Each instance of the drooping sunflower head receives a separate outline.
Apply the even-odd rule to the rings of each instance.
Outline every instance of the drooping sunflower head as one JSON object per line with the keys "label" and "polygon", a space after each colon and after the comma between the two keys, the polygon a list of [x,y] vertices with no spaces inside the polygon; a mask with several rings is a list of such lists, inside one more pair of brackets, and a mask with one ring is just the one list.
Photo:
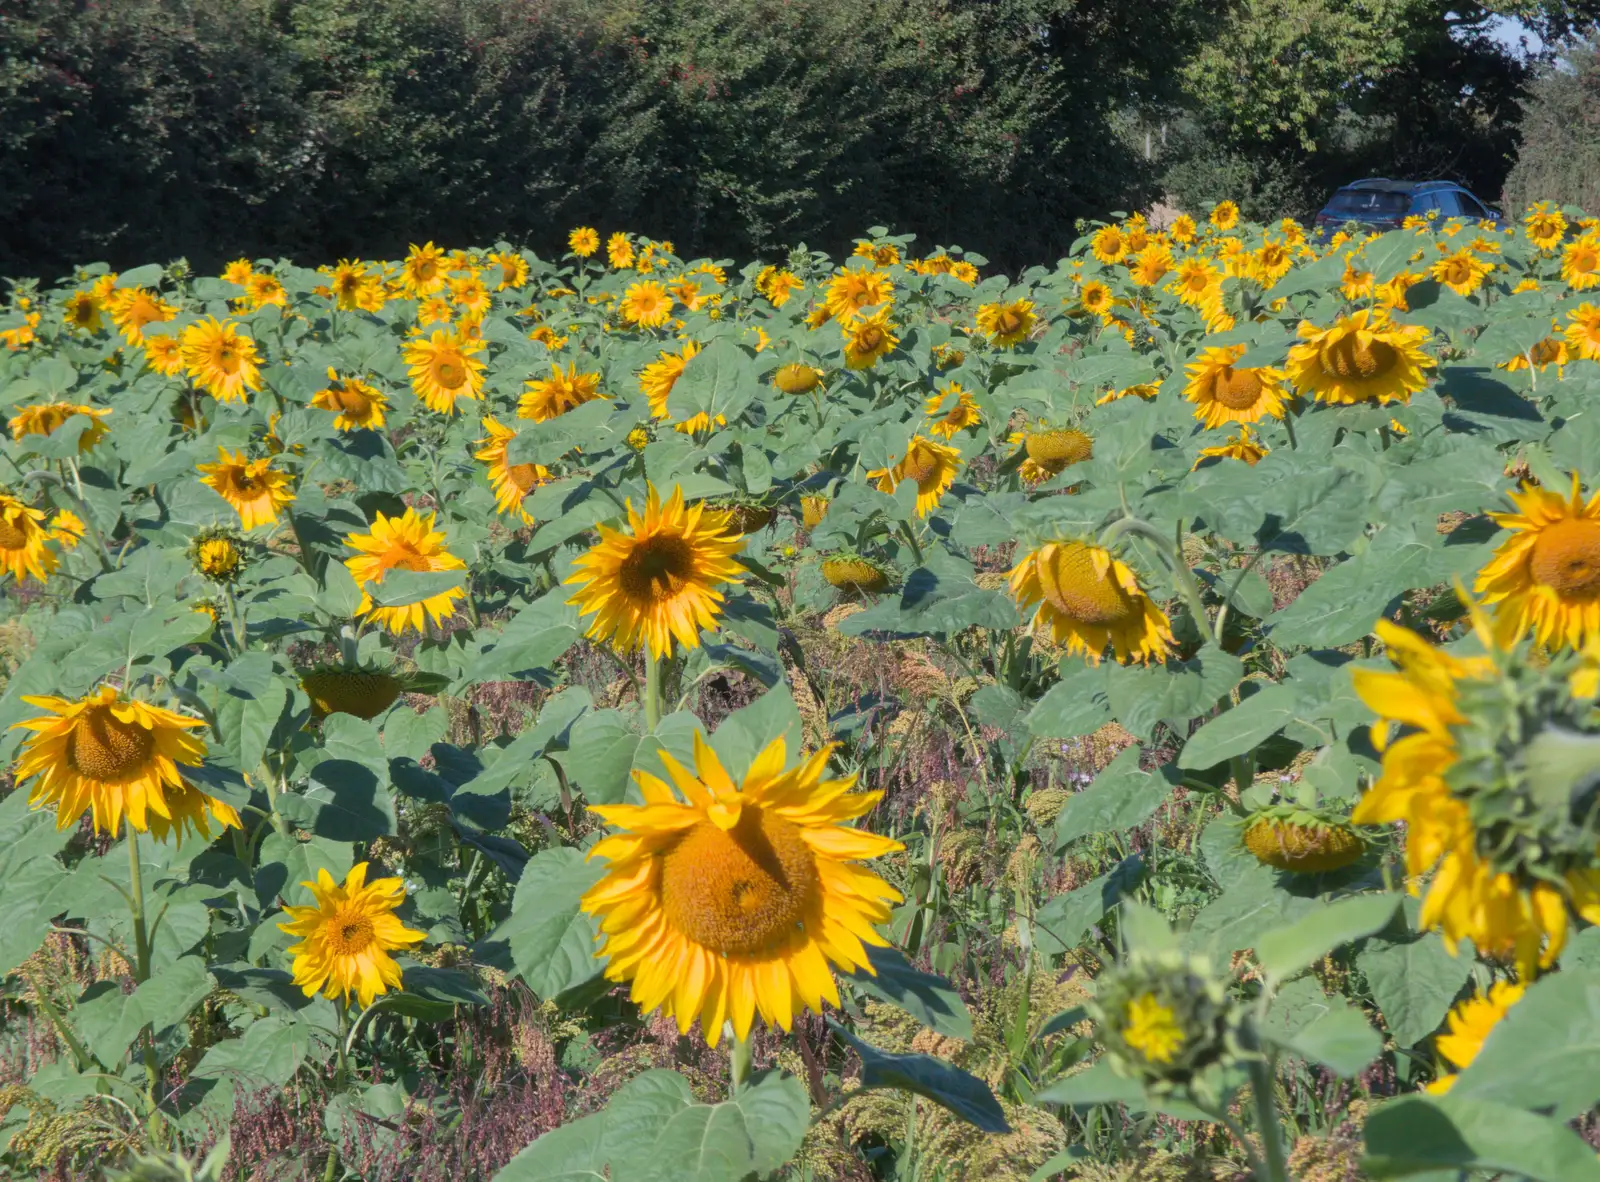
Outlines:
{"label": "drooping sunflower head", "polygon": [[1111,552],[1093,543],[1070,540],[1047,543],[1024,554],[1009,575],[1011,592],[1025,616],[1032,614],[1032,629],[1045,632],[1070,653],[1082,653],[1091,664],[1098,664],[1108,646],[1119,663],[1164,661],[1175,642],[1167,614],[1152,601],[1130,568]]}
{"label": "drooping sunflower head", "polygon": [[772,521],[774,514],[772,507],[753,497],[737,494],[708,503],[708,507],[715,512],[725,514],[729,530],[740,535],[755,533],[764,528]]}
{"label": "drooping sunflower head", "polygon": [[335,413],[334,428],[340,431],[381,428],[385,425],[388,402],[386,395],[369,383],[357,377],[340,378],[331,366],[328,370],[329,385],[314,394],[310,406]]}
{"label": "drooping sunflower head", "polygon": [[357,609],[357,616],[368,615],[393,633],[424,630],[429,618],[437,625],[453,613],[457,602],[465,597],[465,590],[456,584],[411,603],[386,606],[375,606],[370,590],[381,585],[390,571],[441,572],[466,570],[466,562],[447,551],[445,533],[434,529],[435,514],[420,515],[412,506],[400,517],[390,517],[378,510],[368,534],[352,534],[346,537],[345,545],[358,553],[344,562],[362,592],[362,600]]}
{"label": "drooping sunflower head", "polygon": [[202,483],[212,488],[238,512],[243,530],[276,523],[280,509],[295,499],[291,474],[273,468],[271,456],[250,460],[243,451],[235,452],[219,447],[217,464],[198,465]]}
{"label": "drooping sunflower head", "polygon": [[1326,873],[1346,867],[1360,859],[1366,847],[1365,841],[1345,820],[1331,813],[1294,805],[1279,805],[1255,811],[1245,823],[1242,833],[1244,847],[1262,864],[1296,874]]}
{"label": "drooping sunflower head", "polygon": [[525,525],[533,523],[534,517],[523,507],[525,499],[535,490],[553,478],[549,469],[538,463],[510,463],[508,456],[510,442],[518,432],[501,424],[493,416],[485,416],[481,424],[488,433],[486,438],[478,441],[480,449],[473,454],[488,465],[488,478],[495,493],[497,511],[503,514],[516,514]]}
{"label": "drooping sunflower head", "polygon": [[1195,415],[1209,430],[1231,423],[1254,423],[1266,416],[1281,418],[1283,414],[1283,372],[1269,367],[1238,368],[1234,365],[1248,350],[1244,343],[1218,347],[1206,347],[1187,367],[1190,377],[1184,391],[1185,397],[1196,406]]}
{"label": "drooping sunflower head", "polygon": [[812,495],[804,495],[800,498],[801,510],[801,516],[803,528],[809,531],[814,530],[821,524],[826,515],[831,499],[825,495],[816,494]]}
{"label": "drooping sunflower head", "polygon": [[197,572],[217,583],[230,584],[237,581],[247,561],[247,553],[243,537],[236,531],[226,527],[214,526],[202,530],[192,538],[187,551],[192,565]]}
{"label": "drooping sunflower head", "polygon": [[893,331],[894,327],[889,320],[891,308],[886,306],[869,316],[856,316],[850,324],[840,324],[844,336],[843,349],[846,366],[854,370],[868,369],[900,343]]}
{"label": "drooping sunflower head", "polygon": [[430,410],[449,415],[456,413],[458,399],[480,399],[486,365],[474,355],[482,349],[481,343],[468,340],[458,329],[437,329],[427,336],[418,335],[407,342],[403,351],[414,393]]}
{"label": "drooping sunflower head", "polygon": [[1600,921],[1600,807],[1592,787],[1600,776],[1600,721],[1594,709],[1598,653],[1536,653],[1531,640],[1497,633],[1479,607],[1468,600],[1475,640],[1483,655],[1457,655],[1383,619],[1376,628],[1398,670],[1355,672],[1355,690],[1379,716],[1371,735],[1383,758],[1381,775],[1351,816],[1354,824],[1406,823],[1407,869],[1419,883],[1431,871],[1419,922],[1440,929],[1450,950],[1469,938],[1480,954],[1512,960],[1525,979],[1555,961],[1565,943],[1573,914]]}
{"label": "drooping sunflower head", "polygon": [[727,1021],[737,1039],[746,1039],[756,1016],[787,1031],[796,1013],[840,1004],[832,969],[873,972],[864,946],[887,944],[875,929],[887,921],[901,894],[859,863],[901,849],[901,844],[847,824],[870,812],[881,793],[853,793],[854,780],[827,777],[828,747],[788,769],[786,740],[779,738],[762,750],[738,783],[697,731],[693,771],[662,753],[670,781],[635,771],[644,805],[592,806],[593,811],[618,831],[596,843],[588,856],[606,859],[608,873],[584,896],[582,908],[599,919],[608,979],[631,982],[631,997],[646,1013],[660,1008],[686,1033],[698,1017],[705,1040],[715,1046]]}
{"label": "drooping sunflower head", "polygon": [[313,717],[320,719],[335,713],[344,713],[366,720],[375,719],[397,700],[405,687],[399,677],[382,669],[323,665],[304,671],[300,677],[301,684],[311,701]]}
{"label": "drooping sunflower head", "polygon": [[115,834],[124,818],[135,831],[149,832],[153,815],[174,821],[173,806],[166,795],[183,785],[181,768],[199,766],[206,755],[206,743],[190,732],[205,725],[204,721],[129,697],[108,684],[77,700],[46,696],[26,696],[22,700],[48,713],[13,725],[33,732],[22,745],[15,773],[19,782],[37,777],[30,794],[32,808],[54,807],[60,830],[76,824],[87,810],[97,833]]}
{"label": "drooping sunflower head", "polygon": [[198,386],[220,402],[246,402],[250,392],[260,390],[259,356],[253,339],[239,330],[234,324],[208,317],[185,327],[180,338],[181,355],[189,375]]}
{"label": "drooping sunflower head", "polygon": [[869,471],[866,478],[877,481],[879,491],[892,494],[903,480],[913,481],[917,488],[916,511],[919,517],[926,517],[935,509],[946,491],[950,488],[962,464],[959,450],[917,434],[908,442],[904,455],[888,468]]}
{"label": "drooping sunflower head", "polygon": [[288,949],[295,983],[310,998],[320,993],[348,1005],[352,994],[363,1008],[390,989],[402,989],[402,973],[390,953],[411,948],[426,939],[426,933],[405,927],[395,913],[407,894],[402,879],[395,877],[366,881],[368,862],[354,864],[342,884],[336,883],[325,868],[319,870],[316,882],[303,882],[315,901],[309,906],[284,908],[291,921],[277,926],[301,941]]}
{"label": "drooping sunflower head", "polygon": [[981,304],[976,313],[976,322],[979,330],[990,338],[991,342],[998,347],[1009,348],[1027,339],[1037,321],[1033,302],[1025,299],[1019,299],[1004,303]]}
{"label": "drooping sunflower head", "polygon": [[1600,637],[1600,490],[1585,501],[1577,472],[1568,496],[1531,485],[1508,495],[1516,511],[1490,514],[1498,525],[1513,532],[1479,573],[1474,587],[1486,604],[1493,606],[1497,627],[1503,636],[1519,636],[1528,629],[1543,647],[1580,649]]}
{"label": "drooping sunflower head", "polygon": [[1195,1082],[1198,1075],[1224,1059],[1234,1050],[1239,1019],[1236,1003],[1231,1000],[1226,984],[1203,958],[1187,956],[1177,951],[1134,949],[1121,963],[1107,968],[1096,980],[1096,995],[1086,1006],[1097,1027],[1097,1034],[1118,1073],[1139,1080],[1156,1092]]}
{"label": "drooping sunflower head", "polygon": [[576,362],[564,368],[558,364],[553,365],[550,378],[529,380],[518,405],[518,417],[539,422],[549,421],[584,403],[606,396],[599,389],[602,375],[599,371],[580,373]]}
{"label": "drooping sunflower head", "polygon": [[80,455],[90,451],[109,433],[109,427],[103,420],[111,414],[110,410],[62,401],[32,405],[22,408],[10,419],[8,424],[14,441],[29,435],[48,436],[69,423],[77,416],[83,416],[86,422],[78,439],[77,449]]}
{"label": "drooping sunflower head", "polygon": [[1302,320],[1298,330],[1301,342],[1290,349],[1287,371],[1295,386],[1303,393],[1328,403],[1350,405],[1366,402],[1406,402],[1427,384],[1426,370],[1436,364],[1420,347],[1430,336],[1426,327],[1397,325],[1373,309],[1361,309],[1322,330]]}
{"label": "drooping sunflower head", "polygon": [[726,515],[701,504],[686,507],[681,490],[675,486],[671,497],[663,504],[653,485],[649,485],[642,513],[628,501],[626,530],[599,526],[600,540],[574,564],[574,574],[566,581],[578,588],[567,602],[577,604],[582,614],[594,614],[586,634],[628,652],[645,646],[657,658],[669,654],[674,637],[684,648],[698,648],[700,630],[715,630],[724,598],[718,586],[743,578],[744,570],[734,557],[741,544]]}
{"label": "drooping sunflower head", "polygon": [[58,557],[45,544],[49,536],[44,524],[45,514],[0,489],[0,570],[9,573],[19,584],[30,576],[42,584],[58,566]]}
{"label": "drooping sunflower head", "polygon": [[1081,428],[1054,424],[1046,419],[1028,424],[1025,429],[1011,433],[1007,442],[1022,447],[1024,453],[1017,471],[1024,484],[1033,487],[1051,479],[1070,467],[1093,458],[1093,437]]}
{"label": "drooping sunflower head", "polygon": [[876,594],[887,590],[894,581],[893,572],[880,562],[852,552],[836,552],[823,557],[821,568],[824,579],[833,587],[843,592],[855,594]]}
{"label": "drooping sunflower head", "polygon": [[796,362],[778,367],[773,373],[772,382],[775,387],[786,394],[801,395],[809,393],[817,388],[822,382],[823,371],[807,364]]}

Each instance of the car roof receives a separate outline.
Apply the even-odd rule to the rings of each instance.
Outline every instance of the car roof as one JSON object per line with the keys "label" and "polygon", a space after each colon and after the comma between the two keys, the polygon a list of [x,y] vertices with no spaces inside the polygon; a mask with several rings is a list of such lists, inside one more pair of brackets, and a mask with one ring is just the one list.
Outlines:
{"label": "car roof", "polygon": [[1444,189],[1458,189],[1462,187],[1454,182],[1438,180],[1418,182],[1380,178],[1365,178],[1341,186],[1339,191],[1373,191],[1403,193],[1411,193]]}

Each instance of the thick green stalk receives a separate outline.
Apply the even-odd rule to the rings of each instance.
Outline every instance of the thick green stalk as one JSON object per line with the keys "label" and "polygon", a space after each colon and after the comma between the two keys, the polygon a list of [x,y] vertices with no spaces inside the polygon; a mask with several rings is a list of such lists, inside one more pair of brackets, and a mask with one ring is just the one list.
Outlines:
{"label": "thick green stalk", "polygon": [[1251,1027],[1248,1037],[1253,1046],[1246,1048],[1256,1053],[1248,1065],[1257,1127],[1262,1142],[1265,1176],[1258,1182],[1290,1182],[1280,1120],[1275,1098],[1272,1062],[1262,1053]]}
{"label": "thick green stalk", "polygon": [[[125,817],[124,824],[130,862],[130,908],[135,940],[135,981],[138,986],[148,981],[150,974],[150,945],[144,905],[144,897],[137,834],[129,819]],[[145,1102],[149,1136],[153,1144],[160,1145],[159,1108],[158,1098],[160,1074],[152,1027],[146,1025],[140,1033],[146,1080]]]}
{"label": "thick green stalk", "polygon": [[[337,1065],[331,1101],[346,1092],[350,1078],[347,1045],[350,1025],[347,999],[343,999],[336,1004],[338,1027],[336,1043]],[[330,1144],[324,1167],[323,1182],[335,1182],[339,1163],[338,1144]]]}
{"label": "thick green stalk", "polygon": [[730,1057],[731,1093],[736,1094],[744,1089],[752,1067],[753,1049],[749,1037],[741,1039],[735,1039],[731,1048]]}
{"label": "thick green stalk", "polygon": [[647,645],[646,650],[646,680],[644,690],[644,719],[647,733],[653,733],[658,727],[661,717],[661,685],[665,663],[665,659],[658,659]]}

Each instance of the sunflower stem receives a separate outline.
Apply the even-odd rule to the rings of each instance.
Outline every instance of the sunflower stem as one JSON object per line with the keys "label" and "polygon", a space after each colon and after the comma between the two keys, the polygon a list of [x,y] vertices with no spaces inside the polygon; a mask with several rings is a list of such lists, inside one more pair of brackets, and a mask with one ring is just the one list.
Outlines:
{"label": "sunflower stem", "polygon": [[664,661],[657,658],[653,650],[646,645],[646,676],[644,690],[644,719],[647,733],[653,733],[658,727],[661,717],[661,685],[663,674]]}
{"label": "sunflower stem", "polygon": [[[124,816],[125,837],[129,852],[130,880],[129,904],[135,939],[135,986],[148,982],[150,972],[150,946],[145,914],[141,864],[136,830],[131,823],[131,817]],[[160,1076],[152,1026],[146,1024],[140,1033],[146,1081],[145,1100],[148,1135],[152,1143],[159,1147],[163,1140],[160,1135],[158,1095]]]}
{"label": "sunflower stem", "polygon": [[736,1095],[744,1089],[749,1076],[753,1057],[752,1041],[748,1037],[742,1038],[736,1037],[730,1051],[731,1094]]}
{"label": "sunflower stem", "polygon": [[1264,1174],[1258,1182],[1290,1182],[1280,1120],[1274,1096],[1272,1063],[1261,1050],[1252,1025],[1246,1024],[1246,1037],[1253,1045],[1246,1048],[1254,1053],[1249,1065],[1252,1096],[1258,1130],[1262,1142]]}
{"label": "sunflower stem", "polygon": [[1289,439],[1291,450],[1298,450],[1298,443],[1293,424],[1294,416],[1293,412],[1286,410],[1283,420]]}
{"label": "sunflower stem", "polygon": [[[342,999],[335,1005],[338,1025],[335,1047],[337,1052],[336,1069],[330,1104],[348,1089],[350,1076],[347,1045],[351,1032],[347,999]],[[339,1163],[338,1143],[330,1143],[323,1171],[323,1182],[335,1182]]]}

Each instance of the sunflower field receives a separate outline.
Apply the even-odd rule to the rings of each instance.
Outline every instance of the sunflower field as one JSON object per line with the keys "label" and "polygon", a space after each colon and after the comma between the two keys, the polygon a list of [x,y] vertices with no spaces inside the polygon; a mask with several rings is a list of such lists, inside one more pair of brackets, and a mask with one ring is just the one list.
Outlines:
{"label": "sunflower field", "polygon": [[871,229],[844,261],[800,247],[778,261],[681,260],[671,243],[581,226],[556,261],[505,244],[319,267],[243,258],[213,277],[177,263],[13,285],[1,317],[0,628],[0,1159],[10,1177],[127,1179],[880,1180],[1342,1179],[1509,1174],[1550,1182],[1600,1180],[1600,220],[1543,205],[1506,224],[1419,219],[1382,236],[1243,223],[1231,202],[1158,229],[1137,216],[1086,226],[1067,258],[1008,277],[977,254]]}

